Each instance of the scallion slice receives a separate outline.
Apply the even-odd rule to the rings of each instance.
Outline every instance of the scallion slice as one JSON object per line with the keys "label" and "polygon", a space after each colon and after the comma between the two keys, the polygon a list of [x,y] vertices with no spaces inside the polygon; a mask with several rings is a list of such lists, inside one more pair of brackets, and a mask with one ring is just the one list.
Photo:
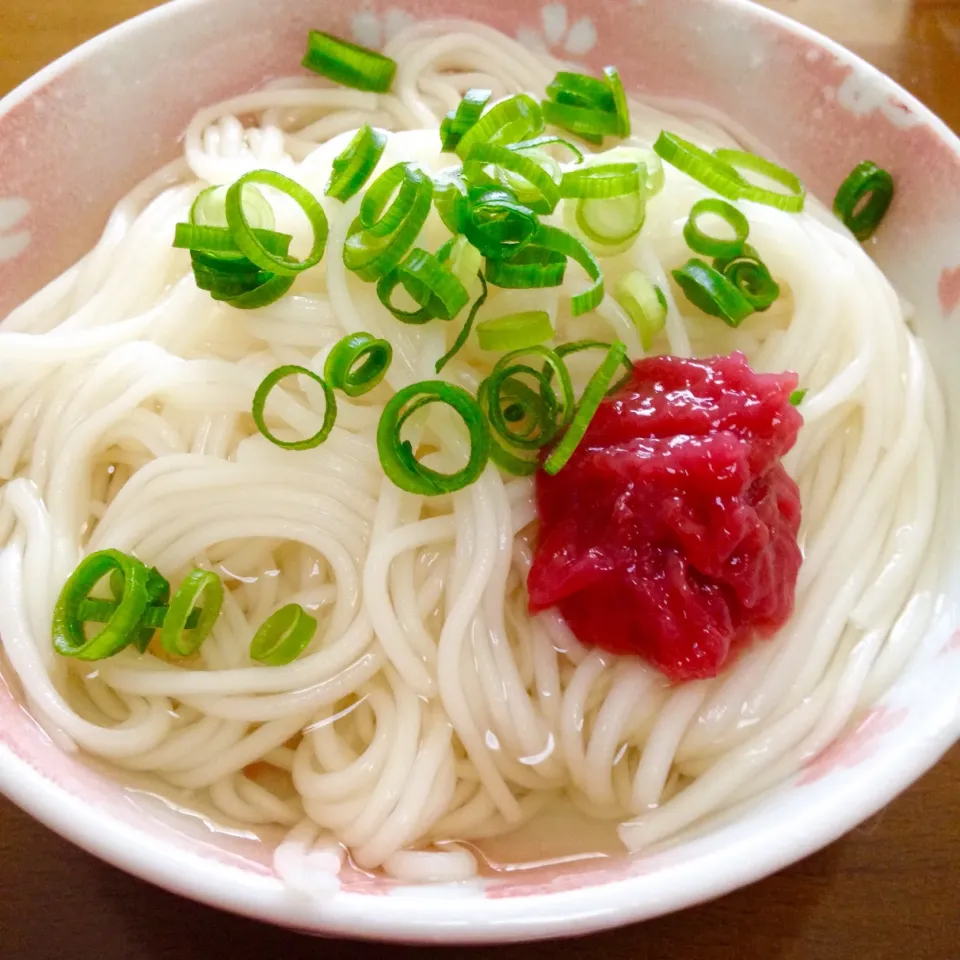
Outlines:
{"label": "scallion slice", "polygon": [[628,102],[618,71],[614,66],[606,66],[603,71],[613,98],[615,111],[619,122],[618,134],[622,137],[630,137],[631,127]]}
{"label": "scallion slice", "polygon": [[[799,212],[803,210],[806,190],[802,182],[790,171],[758,155],[744,151],[722,148],[714,151],[714,156],[735,170],[742,182],[737,198],[741,198],[775,207],[788,212]],[[762,187],[749,181],[740,174],[741,169],[757,173],[782,185],[788,189],[786,193]]]}
{"label": "scallion slice", "polygon": [[[749,222],[743,213],[727,201],[715,198],[705,198],[698,201],[693,205],[683,231],[687,246],[696,253],[712,257],[732,258],[740,254],[749,233]],[[728,239],[710,235],[702,231],[698,222],[700,218],[707,215],[713,215],[723,220],[733,233],[733,237]]]}
{"label": "scallion slice", "polygon": [[565,171],[560,186],[560,195],[565,198],[613,198],[640,192],[645,175],[644,165],[637,163],[621,162],[587,164],[571,170]]}
{"label": "scallion slice", "polygon": [[347,146],[333,161],[331,176],[325,190],[326,195],[343,202],[355,195],[363,186],[376,167],[384,151],[387,141],[386,133],[367,124],[360,128]]}
{"label": "scallion slice", "polygon": [[539,219],[534,211],[518,201],[512,192],[504,189],[481,188],[468,190],[467,210],[462,229],[470,242],[486,257],[493,259],[511,259],[535,237],[539,227]]}
{"label": "scallion slice", "polygon": [[[231,230],[225,227],[176,223],[173,247],[205,252],[220,255],[218,259],[225,259],[222,255],[232,255],[234,259],[239,258],[246,259]],[[285,257],[293,238],[288,234],[253,227],[251,231],[260,246],[276,256]]]}
{"label": "scallion slice", "polygon": [[618,367],[626,361],[626,347],[621,341],[615,341],[610,347],[605,358],[590,379],[583,393],[572,421],[561,439],[543,464],[546,474],[555,475],[566,465],[583,438],[596,411],[606,395]]}
{"label": "scallion slice", "polygon": [[532,244],[527,246],[509,260],[489,259],[486,264],[486,279],[492,284],[503,288],[522,289],[542,288],[558,286],[563,282],[566,268],[566,255]]}
{"label": "scallion slice", "polygon": [[608,82],[587,75],[566,71],[559,71],[545,89],[546,97],[557,103],[591,108],[606,112],[616,112],[615,94]]}
{"label": "scallion slice", "polygon": [[316,631],[317,620],[309,614],[298,603],[291,603],[282,607],[271,615],[256,631],[250,646],[250,655],[252,659],[270,666],[278,666],[288,664],[296,660],[311,642]]}
{"label": "scallion slice", "polygon": [[[490,440],[482,410],[475,399],[461,387],[442,381],[422,381],[401,389],[386,404],[378,426],[377,443],[381,464],[387,477],[399,488],[418,495],[431,496],[454,492],[476,482],[489,460]],[[408,418],[418,410],[432,403],[441,403],[453,409],[461,418],[468,431],[470,444],[468,461],[464,467],[450,474],[441,473],[420,463],[410,442],[402,439],[401,432]]]}
{"label": "scallion slice", "polygon": [[756,250],[750,244],[745,244],[739,256],[725,259],[721,258],[714,260],[713,267],[722,273],[747,300],[755,310],[762,312],[769,308],[780,296],[780,287],[772,277],[767,267],[760,258]]}
{"label": "scallion slice", "polygon": [[463,134],[456,148],[456,152],[462,159],[467,157],[473,146],[479,143],[489,142],[504,145],[536,137],[543,132],[544,124],[543,114],[538,103],[526,94],[517,94],[503,100],[496,104]]}
{"label": "scallion slice", "polygon": [[351,226],[343,250],[344,264],[362,279],[368,281],[378,280],[396,267],[416,240],[430,212],[433,194],[433,182],[429,176],[411,163],[398,163],[381,174],[368,189],[361,204],[360,213]]}
{"label": "scallion slice", "polygon": [[854,168],[840,187],[833,202],[834,212],[861,242],[872,236],[886,214],[894,196],[894,182],[890,173],[870,161],[863,161]]}
{"label": "scallion slice", "polygon": [[[199,193],[191,207],[190,222],[196,225],[226,227],[227,223],[225,208],[228,185],[219,185],[207,188]],[[254,229],[273,230],[275,221],[273,209],[262,193],[251,183],[243,188],[243,204],[249,222]]]}
{"label": "scallion slice", "polygon": [[[434,255],[419,248],[414,248],[399,266],[380,279],[377,284],[377,297],[396,319],[409,324],[423,324],[435,318],[450,320],[465,306],[469,299],[468,291],[458,278]],[[396,307],[391,302],[393,291],[400,284],[420,307],[410,312]]]}
{"label": "scallion slice", "polygon": [[312,30],[309,34],[307,50],[301,65],[340,84],[362,90],[383,93],[390,89],[396,70],[396,63],[391,59],[377,52],[341,39],[324,32]]}
{"label": "scallion slice", "polygon": [[439,374],[443,368],[457,352],[461,349],[468,339],[477,314],[480,308],[486,300],[488,293],[488,287],[482,273],[478,271],[477,275],[483,289],[469,311],[467,319],[462,327],[450,349],[435,363],[435,372]]}
{"label": "scallion slice", "polygon": [[595,257],[579,240],[566,231],[541,223],[535,239],[538,246],[546,250],[553,251],[576,261],[586,272],[593,282],[587,290],[571,297],[571,311],[574,316],[578,316],[596,308],[604,297],[603,275]]}
{"label": "scallion slice", "polygon": [[464,162],[463,174],[468,183],[477,179],[476,175],[485,165],[491,165],[519,177],[533,188],[533,194],[530,198],[524,197],[524,204],[536,213],[551,213],[555,208],[561,196],[558,184],[540,164],[514,149],[490,143],[478,143],[472,147]]}
{"label": "scallion slice", "polygon": [[755,310],[750,303],[734,285],[721,273],[703,261],[695,258],[690,260],[682,267],[672,271],[672,275],[688,300],[706,314],[719,317],[729,326],[736,328]]}
{"label": "scallion slice", "polygon": [[655,338],[664,328],[668,309],[668,305],[663,291],[638,269],[622,275],[615,284],[614,299],[630,317],[637,329],[644,351],[650,351]]}
{"label": "scallion slice", "polygon": [[548,312],[534,310],[488,319],[477,325],[477,339],[481,349],[491,351],[509,351],[530,347],[550,339],[555,335]]}
{"label": "scallion slice", "polygon": [[262,307],[279,300],[290,288],[295,280],[294,276],[271,275],[268,279],[254,289],[228,299],[229,306],[239,309],[254,309]]}
{"label": "scallion slice", "polygon": [[362,332],[345,336],[333,347],[324,364],[324,378],[334,389],[338,389],[350,397],[358,397],[375,388],[384,378],[392,360],[392,347],[388,341],[374,337],[368,333]]}
{"label": "scallion slice", "polygon": [[736,199],[745,183],[735,169],[714,155],[671,132],[661,131],[654,145],[654,151],[660,158],[728,199]]}
{"label": "scallion slice", "polygon": [[788,399],[789,403],[795,407],[800,405],[808,391],[805,389],[798,389],[791,392]]}
{"label": "scallion slice", "polygon": [[[173,596],[162,625],[160,641],[163,647],[169,654],[182,657],[188,656],[197,651],[213,628],[221,609],[224,597],[224,588],[221,580],[215,573],[195,568],[184,580]],[[196,626],[192,628],[187,626],[190,617],[202,597],[203,603]]]}
{"label": "scallion slice", "polygon": [[[335,425],[337,411],[335,395],[332,387],[320,376],[308,368],[297,365],[285,365],[275,369],[265,377],[255,392],[252,405],[252,415],[256,426],[263,436],[278,447],[290,450],[302,450],[311,449],[322,444],[327,438]],[[319,385],[324,393],[325,407],[321,428],[312,436],[301,440],[285,441],[275,436],[266,425],[264,412],[267,398],[271,390],[285,378],[293,375],[302,375],[308,377]]]}
{"label": "scallion slice", "polygon": [[492,91],[487,89],[470,88],[463,96],[455,111],[448,112],[441,123],[440,130],[441,143],[443,151],[452,151],[456,149],[464,134],[474,126],[480,118],[483,110],[492,95]]}
{"label": "scallion slice", "polygon": [[[137,559],[119,551],[107,549],[86,556],[69,577],[62,588],[54,609],[52,621],[52,640],[55,651],[59,654],[87,661],[103,659],[114,655],[135,639],[149,600],[147,587],[149,576],[148,568]],[[81,607],[102,578],[111,574],[116,569],[122,576],[122,590],[113,612],[103,629],[88,639],[85,635]]]}
{"label": "scallion slice", "polygon": [[619,134],[621,122],[615,111],[607,112],[598,109],[545,100],[542,104],[543,117],[546,123],[569,131],[590,142],[600,142],[603,136]]}
{"label": "scallion slice", "polygon": [[[237,245],[247,258],[262,268],[278,275],[295,275],[319,263],[323,255],[328,233],[328,222],[322,206],[312,194],[295,181],[274,171],[256,170],[244,175],[232,184],[226,195],[226,215],[229,228]],[[297,261],[287,256],[275,256],[258,239],[247,218],[242,201],[244,186],[249,183],[259,183],[285,194],[299,206],[308,220],[313,234],[313,243],[309,254],[303,261]]]}

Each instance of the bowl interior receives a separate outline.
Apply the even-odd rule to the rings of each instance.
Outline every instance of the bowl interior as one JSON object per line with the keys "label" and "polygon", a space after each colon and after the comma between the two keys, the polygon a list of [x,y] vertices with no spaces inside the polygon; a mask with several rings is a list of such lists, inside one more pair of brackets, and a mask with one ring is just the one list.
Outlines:
{"label": "bowl interior", "polygon": [[[431,939],[491,939],[556,935],[649,916],[724,892],[776,869],[832,840],[881,806],[930,766],[960,734],[960,639],[956,600],[960,595],[960,551],[953,549],[943,577],[940,615],[908,670],[864,719],[791,781],[719,824],[665,851],[548,866],[449,888],[408,888],[348,872],[342,896],[324,908],[289,900],[272,870],[269,845],[250,835],[210,831],[202,818],[186,816],[140,792],[128,792],[99,770],[60,751],[20,707],[10,675],[0,676],[0,788],[36,816],[89,849],[165,886],[225,906],[310,930]],[[860,61],[816,35],[744,2],[699,0],[573,0],[565,4],[487,4],[482,14],[491,25],[595,70],[616,61],[630,88],[666,102],[702,104],[796,171],[819,198],[828,200],[851,167],[866,157],[894,172],[898,197],[870,250],[918,315],[917,329],[927,343],[946,395],[952,452],[959,451],[960,396],[950,371],[960,343],[960,142],[911,97]],[[75,261],[94,241],[111,207],[137,181],[175,155],[185,124],[196,108],[298,70],[306,29],[316,26],[376,46],[414,17],[476,16],[477,8],[465,0],[370,2],[363,6],[275,0],[180,0],[113,31],[53,65],[0,105],[0,316]],[[944,537],[956,528],[956,503],[944,504]]]}

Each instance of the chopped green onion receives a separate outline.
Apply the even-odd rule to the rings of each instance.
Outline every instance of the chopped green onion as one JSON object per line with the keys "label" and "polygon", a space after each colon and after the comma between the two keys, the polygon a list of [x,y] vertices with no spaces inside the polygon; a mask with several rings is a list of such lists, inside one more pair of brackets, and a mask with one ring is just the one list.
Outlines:
{"label": "chopped green onion", "polygon": [[324,364],[324,378],[335,389],[339,389],[349,397],[358,397],[375,388],[384,378],[392,360],[392,347],[388,341],[374,337],[368,333],[362,332],[343,337],[331,350]]}
{"label": "chopped green onion", "polygon": [[[148,605],[145,609],[141,627],[131,642],[141,653],[145,652],[151,641],[156,627],[161,624],[170,595],[170,584],[155,567],[149,567],[146,587],[148,600]],[[124,588],[122,571],[115,568],[110,575],[110,589],[115,601],[121,602]],[[103,601],[92,601],[88,599],[81,606],[81,619],[107,623],[110,617],[99,618],[87,615],[88,603],[103,603]],[[155,620],[159,614],[160,623]]]}
{"label": "chopped green onion", "polygon": [[463,285],[466,289],[470,285],[480,269],[482,264],[482,255],[467,239],[463,234],[449,238],[437,251],[436,256],[440,263],[445,264]]}
{"label": "chopped green onion", "polygon": [[603,70],[613,97],[615,111],[619,122],[618,134],[622,137],[630,137],[631,127],[628,103],[619,73],[615,67],[607,66]]}
{"label": "chopped green onion", "polygon": [[537,213],[552,213],[560,199],[560,190],[557,184],[547,171],[536,162],[511,148],[489,143],[479,143],[472,146],[464,162],[463,170],[465,179],[469,182],[476,181],[476,173],[484,166],[489,164],[520,177],[533,188],[534,195],[530,199],[524,198],[524,204]]}
{"label": "chopped green onion", "polygon": [[[387,402],[378,425],[377,444],[381,464],[387,477],[399,488],[414,494],[430,496],[454,492],[472,484],[482,473],[489,458],[490,440],[483,413],[476,400],[463,388],[441,381],[422,381],[401,389]],[[441,473],[425,466],[418,461],[411,443],[401,438],[401,431],[407,419],[418,410],[432,403],[441,403],[452,408],[462,419],[469,433],[470,447],[468,462],[463,468],[450,474]]]}
{"label": "chopped green onion", "polygon": [[[334,426],[337,412],[336,401],[333,389],[323,378],[308,368],[297,365],[285,365],[277,368],[267,375],[258,387],[254,395],[251,414],[260,433],[277,446],[289,450],[302,450],[311,449],[323,443],[328,437]],[[265,404],[270,391],[285,378],[294,375],[302,375],[308,377],[319,385],[324,393],[325,405],[323,421],[320,429],[310,437],[295,441],[284,441],[275,436],[267,427],[264,415]]]}
{"label": "chopped green onion", "polygon": [[[224,589],[222,582],[215,573],[195,568],[184,580],[172,598],[161,629],[161,645],[171,655],[185,657],[197,651],[213,628],[223,603]],[[190,616],[202,596],[204,602],[196,626],[192,629],[187,626]]]}
{"label": "chopped green onion", "polygon": [[310,30],[307,51],[302,62],[303,66],[342,85],[362,90],[383,93],[390,89],[396,70],[396,64],[393,60],[365,47],[354,44],[323,32]]}
{"label": "chopped green onion", "polygon": [[491,351],[510,351],[530,347],[552,338],[555,334],[548,314],[544,311],[534,310],[507,315],[483,321],[477,327],[478,343],[481,349]]}
{"label": "chopped green onion", "polygon": [[525,94],[517,94],[501,101],[495,105],[464,133],[455,151],[462,159],[468,156],[473,146],[478,143],[489,142],[504,145],[536,137],[543,131],[544,125],[543,113],[535,100]]}
{"label": "chopped green onion", "polygon": [[742,321],[755,310],[750,303],[734,285],[721,273],[700,259],[691,259],[683,267],[672,271],[672,275],[689,301],[708,315],[720,317],[729,327],[738,327]]}
{"label": "chopped green onion", "polygon": [[[560,344],[556,349],[556,354],[563,359],[572,354],[585,351],[598,349],[607,352],[612,347],[611,343],[597,340],[587,339]],[[625,353],[622,359],[622,363],[625,369],[625,375],[608,389],[608,394],[617,390],[631,379],[634,371],[633,364]]]}
{"label": "chopped green onion", "polygon": [[560,253],[542,248],[534,244],[530,244],[509,260],[488,260],[486,264],[486,278],[491,284],[504,288],[521,289],[542,288],[558,286],[563,282],[566,268],[566,256]]}
{"label": "chopped green onion", "polygon": [[363,280],[374,281],[386,275],[397,266],[414,243],[429,214],[433,196],[433,182],[429,176],[411,163],[398,163],[381,174],[368,189],[362,200],[360,213],[351,226],[344,245],[343,256],[344,264]]}
{"label": "chopped green onion", "polygon": [[721,258],[714,260],[713,267],[721,272],[739,291],[747,300],[755,310],[762,312],[769,308],[780,296],[780,287],[772,277],[768,269],[752,246],[745,244],[739,256],[725,259]]}
{"label": "chopped green onion", "polygon": [[[55,651],[59,654],[87,661],[103,659],[114,655],[134,640],[149,600],[147,588],[149,573],[147,567],[137,559],[116,550],[107,549],[92,553],[83,559],[64,584],[55,606],[52,621],[52,640]],[[102,630],[89,639],[85,635],[80,608],[103,577],[109,575],[114,570],[119,570],[123,577],[121,593],[113,613]]]}
{"label": "chopped green onion", "polygon": [[629,316],[637,329],[644,352],[650,350],[656,336],[664,329],[668,308],[664,292],[637,269],[622,275],[615,285],[613,297]]}
{"label": "chopped green onion", "polygon": [[548,99],[561,104],[591,108],[606,112],[615,112],[616,104],[614,92],[607,82],[587,75],[561,70],[546,87],[545,92]]}
{"label": "chopped green onion", "polygon": [[509,148],[516,151],[521,151],[539,149],[545,146],[556,144],[564,147],[574,154],[574,162],[583,163],[584,155],[575,144],[557,135],[542,135],[533,138],[509,144]]}
{"label": "chopped green onion", "polygon": [[478,122],[484,108],[492,95],[492,90],[471,88],[463,96],[455,111],[448,112],[440,125],[440,134],[443,151],[454,151],[464,134]]}
{"label": "chopped green onion", "polygon": [[[727,201],[715,198],[703,198],[693,205],[683,231],[688,246],[695,252],[706,256],[729,258],[739,256],[749,233],[749,222],[743,213]],[[733,239],[725,239],[708,235],[701,230],[698,222],[699,218],[706,215],[714,215],[723,220],[734,233]]]}
{"label": "chopped green onion", "polygon": [[[175,248],[186,249],[221,255],[233,255],[233,259],[245,258],[231,231],[225,227],[176,223],[173,245]],[[288,234],[254,228],[251,232],[259,244],[273,255],[286,256],[292,237]],[[221,256],[217,259],[224,260],[228,258]]]}
{"label": "chopped green onion", "polygon": [[475,301],[470,310],[466,321],[457,336],[449,351],[438,360],[435,365],[435,371],[438,375],[449,360],[461,349],[468,339],[476,316],[480,308],[486,300],[488,293],[487,284],[482,273],[478,271],[477,275],[482,286],[482,291]]}
{"label": "chopped green onion", "polygon": [[[225,208],[228,185],[219,185],[207,188],[199,193],[191,207],[190,222],[195,225],[225,227],[227,223]],[[243,205],[252,228],[272,231],[275,225],[274,211],[264,196],[255,186],[249,184],[243,188]]]}
{"label": "chopped green onion", "polygon": [[860,242],[867,239],[875,232],[891,204],[894,192],[894,182],[890,173],[870,161],[862,161],[847,177],[839,189],[833,203],[833,210]]}
{"label": "chopped green onion", "polygon": [[295,280],[295,276],[278,276],[272,274],[270,278],[254,289],[228,299],[230,306],[239,309],[254,309],[265,306],[278,300],[289,290]]}
{"label": "chopped green onion", "polygon": [[325,194],[343,202],[356,194],[363,186],[376,167],[384,151],[387,141],[386,133],[367,124],[360,128],[347,146],[333,161],[331,176],[325,190]]}
{"label": "chopped green onion", "polygon": [[[150,602],[145,608],[140,623],[140,630],[137,637],[132,641],[141,653],[145,651],[147,644],[142,644],[142,636],[146,632],[148,644],[156,629],[162,626],[168,611],[167,605]],[[112,618],[119,606],[118,602],[89,597],[80,603],[78,610],[79,619],[88,622],[106,623]],[[196,626],[199,620],[199,611],[194,610],[188,618],[186,626],[192,628]]]}
{"label": "chopped green onion", "polygon": [[[377,295],[381,303],[400,321],[411,324],[423,324],[435,318],[450,320],[465,306],[469,299],[469,295],[465,287],[457,277],[432,254],[419,248],[414,248],[399,266],[380,279],[377,284]],[[406,311],[393,306],[391,300],[394,289],[400,284],[418,304],[418,310]]]}
{"label": "chopped green onion", "polygon": [[565,172],[560,187],[560,195],[565,198],[608,198],[619,197],[639,192],[645,175],[643,164],[624,162],[617,163],[589,164]]}
{"label": "chopped green onion", "polygon": [[575,260],[587,273],[593,283],[586,291],[575,295],[571,298],[571,312],[575,317],[595,309],[603,299],[604,291],[602,272],[593,254],[576,238],[564,230],[541,223],[535,239],[537,245],[543,249],[550,250]]}
{"label": "chopped green onion", "polygon": [[486,257],[493,259],[510,259],[535,237],[540,222],[535,212],[527,206],[518,202],[514,194],[509,190],[480,188],[468,190],[468,207],[462,231],[473,245]]}
{"label": "chopped green onion", "polygon": [[584,391],[572,422],[557,445],[544,462],[544,471],[552,476],[558,473],[567,463],[583,438],[591,421],[608,390],[618,366],[626,360],[626,347],[621,341],[615,341],[610,347],[606,356],[589,381]]}
{"label": "chopped green onion", "polygon": [[288,664],[296,660],[312,641],[317,625],[317,620],[309,614],[297,603],[291,603],[284,606],[271,615],[257,630],[251,643],[250,650],[250,658],[273,667]]}
{"label": "chopped green onion", "polygon": [[728,199],[736,199],[741,195],[740,191],[747,184],[732,166],[694,144],[668,131],[662,131],[654,144],[654,151],[663,160]]}
{"label": "chopped green onion", "polygon": [[790,404],[796,407],[800,405],[808,391],[805,389],[798,389],[791,392],[788,399]]}
{"label": "chopped green onion", "polygon": [[[501,423],[499,411],[504,386],[520,376],[530,376],[538,385],[540,398],[556,411],[555,429],[560,429],[568,425],[574,416],[575,394],[569,372],[558,350],[541,345],[511,351],[500,358],[487,380],[489,392],[488,414],[491,424],[498,433],[513,444],[516,433],[504,425],[512,421],[503,412],[505,422]],[[538,370],[528,364],[518,362],[524,357],[536,357],[542,361],[543,367]],[[552,377],[556,374],[560,392],[558,396],[552,385]],[[541,446],[548,441],[531,445]],[[514,399],[521,399],[520,395],[515,395]]]}
{"label": "chopped green onion", "polygon": [[543,117],[546,123],[569,131],[590,142],[599,143],[603,136],[619,134],[620,120],[616,112],[607,112],[592,108],[571,105],[546,99],[542,104]]}
{"label": "chopped green onion", "polygon": [[[803,210],[806,190],[802,182],[791,172],[755,154],[744,151],[720,148],[714,151],[715,157],[735,170],[742,182],[737,198],[765,204],[789,212],[799,212]],[[739,170],[746,170],[760,174],[778,183],[787,188],[787,193],[764,188],[749,181],[742,177]]]}
{"label": "chopped green onion", "polygon": [[610,248],[617,247],[624,249],[637,237],[645,221],[646,213],[646,204],[643,194],[635,193],[627,196],[609,199],[587,199],[578,201],[574,213],[574,220],[578,228],[588,240],[611,252]]}
{"label": "chopped green onion", "polygon": [[[277,172],[266,170],[254,170],[239,178],[228,190],[226,198],[226,213],[228,225],[237,245],[247,258],[262,268],[278,275],[294,275],[320,263],[325,248],[328,231],[328,222],[322,206],[312,194],[295,181]],[[299,206],[309,221],[313,234],[313,243],[309,254],[303,261],[297,261],[287,256],[274,255],[260,242],[248,221],[242,202],[243,189],[247,183],[260,183],[285,194]]]}
{"label": "chopped green onion", "polygon": [[457,235],[461,233],[467,213],[467,188],[462,176],[462,167],[454,171],[444,171],[433,178],[433,200],[441,220],[452,234]]}

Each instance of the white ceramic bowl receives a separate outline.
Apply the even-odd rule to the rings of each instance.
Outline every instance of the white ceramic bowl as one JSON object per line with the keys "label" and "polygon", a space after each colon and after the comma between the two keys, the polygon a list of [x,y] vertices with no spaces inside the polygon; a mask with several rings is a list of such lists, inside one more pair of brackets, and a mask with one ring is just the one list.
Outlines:
{"label": "white ceramic bowl", "polygon": [[[948,600],[903,677],[856,727],[788,782],[730,822],[664,853],[528,871],[518,880],[483,880],[453,887],[397,887],[358,876],[347,879],[342,894],[322,904],[288,895],[272,871],[270,853],[255,842],[209,833],[198,822],[145,806],[110,779],[58,751],[21,708],[0,676],[0,789],[32,815],[99,857],[171,890],[211,904],[309,932],[405,940],[462,942],[528,939],[581,933],[662,914],[733,890],[815,851],[868,817],[927,770],[960,737],[960,635],[955,600],[960,599],[960,545],[952,550],[942,584]],[[702,102],[753,133],[803,177],[813,192],[828,198],[850,167],[867,156],[895,173],[899,195],[871,251],[905,296],[920,308],[922,328],[946,390],[952,452],[960,451],[956,427],[960,404],[952,358],[960,356],[960,140],[913,98],[852,54],[797,24],[741,0],[583,0],[543,5],[495,2],[481,8],[492,25],[594,68],[616,61],[630,86],[653,95]],[[178,0],[110,31],[53,64],[0,103],[0,317],[89,248],[112,205],[129,187],[176,152],[178,138],[194,109],[297,69],[306,29],[315,26],[375,44],[414,16],[477,15],[478,9],[466,0],[373,0],[360,11],[322,0]]]}

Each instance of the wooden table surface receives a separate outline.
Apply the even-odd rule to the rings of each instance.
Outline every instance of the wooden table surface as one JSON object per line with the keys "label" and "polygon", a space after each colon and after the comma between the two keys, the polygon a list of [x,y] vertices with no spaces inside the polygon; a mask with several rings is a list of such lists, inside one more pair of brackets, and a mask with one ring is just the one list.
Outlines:
{"label": "wooden table surface", "polygon": [[[575,954],[587,958],[656,960],[775,960],[960,960],[960,749],[955,749],[938,767],[875,818],[833,846],[778,875],[718,901],[662,920],[573,942],[462,951],[476,957],[541,958]],[[311,939],[234,917],[179,899],[125,875],[78,850],[0,798],[0,960],[162,960],[207,960],[225,952],[235,958],[372,958],[382,956],[383,947]],[[892,75],[960,131],[960,0],[771,0],[768,4],[834,37]],[[0,0],[0,95],[79,42],[153,5],[152,0]],[[390,954],[400,960],[427,952],[438,956],[452,951],[398,948]]]}

